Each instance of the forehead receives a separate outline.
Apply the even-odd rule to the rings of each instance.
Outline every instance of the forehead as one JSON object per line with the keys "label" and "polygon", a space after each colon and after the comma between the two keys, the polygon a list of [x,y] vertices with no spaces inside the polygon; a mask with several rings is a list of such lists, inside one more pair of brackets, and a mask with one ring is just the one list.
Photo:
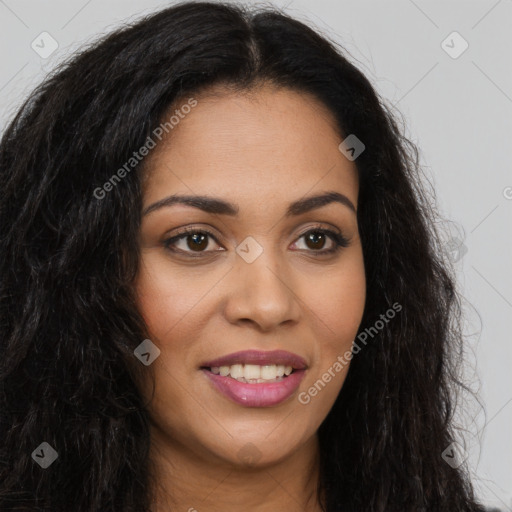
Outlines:
{"label": "forehead", "polygon": [[[162,194],[179,191],[186,193],[208,193],[219,196],[258,199],[279,199],[283,193],[304,194],[316,186],[340,191],[349,196],[353,203],[357,203],[358,181],[357,170],[354,163],[345,158],[338,148],[342,138],[334,116],[323,104],[311,95],[285,88],[265,86],[250,91],[236,92],[221,89],[213,89],[195,97],[197,105],[180,116],[179,120],[153,151],[147,166],[147,179],[145,183],[145,204],[160,199]],[[180,110],[180,104],[186,104],[190,98],[186,97],[174,105],[167,117]]]}

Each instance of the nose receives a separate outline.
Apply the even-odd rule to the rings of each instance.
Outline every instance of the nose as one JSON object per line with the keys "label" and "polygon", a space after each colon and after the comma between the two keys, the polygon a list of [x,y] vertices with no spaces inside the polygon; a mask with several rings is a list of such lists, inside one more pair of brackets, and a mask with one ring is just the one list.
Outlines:
{"label": "nose", "polygon": [[231,324],[238,324],[251,323],[261,331],[266,332],[271,331],[282,324],[287,324],[291,326],[299,321],[301,310],[301,301],[298,295],[297,285],[290,276],[290,272],[284,272],[275,259],[263,252],[254,262],[248,263],[239,257],[236,258],[235,267],[230,274],[230,292],[225,309],[225,316]]}

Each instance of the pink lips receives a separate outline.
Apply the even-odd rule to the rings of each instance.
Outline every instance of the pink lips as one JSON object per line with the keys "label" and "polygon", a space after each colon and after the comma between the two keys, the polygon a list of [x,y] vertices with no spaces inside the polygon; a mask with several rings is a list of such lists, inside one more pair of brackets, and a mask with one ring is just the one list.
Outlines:
{"label": "pink lips", "polygon": [[[268,407],[277,405],[287,399],[296,391],[305,375],[307,365],[303,358],[295,354],[280,350],[265,352],[251,350],[234,353],[202,364],[201,371],[206,375],[217,391],[238,404],[250,407]],[[291,366],[294,370],[290,375],[277,382],[261,383],[244,383],[230,377],[226,377],[212,373],[208,368],[234,365],[232,364],[282,365]]]}
{"label": "pink lips", "polygon": [[267,407],[276,405],[282,402],[291,396],[296,390],[305,374],[305,370],[297,370],[279,382],[249,384],[238,381],[230,377],[225,377],[214,374],[208,370],[202,368],[202,371],[210,380],[216,389],[236,403],[250,407]]}
{"label": "pink lips", "polygon": [[307,365],[304,359],[296,354],[281,350],[268,351],[266,352],[254,350],[247,350],[230,354],[202,364],[201,367],[210,367],[230,366],[234,364],[277,365],[291,366],[297,370],[305,369]]}

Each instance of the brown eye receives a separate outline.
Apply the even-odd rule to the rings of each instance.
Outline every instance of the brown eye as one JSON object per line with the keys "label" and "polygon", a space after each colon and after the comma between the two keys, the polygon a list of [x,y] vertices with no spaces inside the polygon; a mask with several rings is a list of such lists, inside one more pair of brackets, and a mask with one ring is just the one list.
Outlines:
{"label": "brown eye", "polygon": [[[343,234],[321,228],[317,228],[309,231],[300,236],[298,240],[304,240],[304,245],[306,246],[306,250],[316,256],[326,255],[335,253],[343,247],[348,247],[350,240],[346,238]],[[331,241],[330,247],[324,248],[327,240]]]}
{"label": "brown eye", "polygon": [[186,237],[188,249],[189,248],[194,251],[200,251],[208,246],[208,235],[203,234],[199,232],[198,234],[188,235]]}
{"label": "brown eye", "polygon": [[314,231],[305,235],[304,234],[307,246],[312,249],[322,249],[325,243],[326,238],[324,233],[318,231]]}
{"label": "brown eye", "polygon": [[164,246],[167,250],[178,253],[180,252],[189,254],[193,252],[198,254],[213,252],[210,250],[206,250],[209,246],[210,239],[215,240],[214,236],[211,232],[195,229],[188,229],[183,231],[183,232],[164,241]]}

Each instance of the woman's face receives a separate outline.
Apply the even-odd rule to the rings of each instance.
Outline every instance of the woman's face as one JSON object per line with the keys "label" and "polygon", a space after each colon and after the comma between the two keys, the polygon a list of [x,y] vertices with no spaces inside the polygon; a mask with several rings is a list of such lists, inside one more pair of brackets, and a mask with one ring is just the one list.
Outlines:
{"label": "woman's face", "polygon": [[[168,137],[153,150],[144,187],[144,210],[154,207],[143,215],[140,237],[142,259],[136,285],[139,307],[149,329],[150,339],[161,351],[150,367],[156,378],[156,387],[150,410],[155,435],[179,450],[209,462],[264,464],[282,460],[310,442],[338,396],[347,372],[349,360],[343,355],[350,350],[361,320],[365,303],[365,271],[356,215],[358,192],[357,167],[337,149],[341,141],[330,113],[310,95],[266,86],[248,95],[220,91],[219,95],[196,96],[197,105],[181,117]],[[228,366],[230,373],[272,380],[284,370],[279,365],[295,367],[292,374],[272,383],[242,383],[225,374]],[[244,354],[218,365],[217,376],[203,366],[239,351],[255,351],[258,360]],[[209,199],[189,204],[162,200],[196,195]],[[348,238],[348,246],[336,246],[336,240],[323,229]],[[328,193],[342,200],[310,200]],[[291,360],[268,352],[280,350],[292,354]],[[302,370],[293,355],[306,365]],[[192,231],[179,238],[185,228]],[[253,365],[239,367],[244,361]]]}

